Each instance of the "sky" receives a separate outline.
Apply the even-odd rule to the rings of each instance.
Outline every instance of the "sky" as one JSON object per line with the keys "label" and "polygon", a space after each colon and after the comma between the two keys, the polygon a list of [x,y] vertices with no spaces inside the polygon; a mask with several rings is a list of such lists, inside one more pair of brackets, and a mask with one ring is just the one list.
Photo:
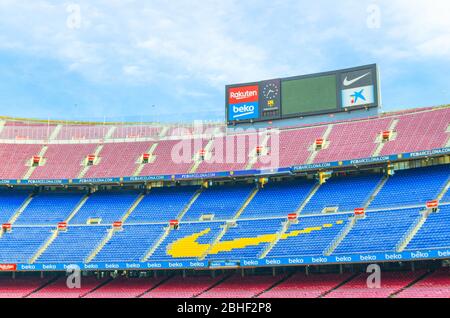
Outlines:
{"label": "sky", "polygon": [[450,99],[450,1],[446,0],[361,0],[357,1],[251,0],[210,0],[206,1],[180,0],[77,0],[70,2],[58,0],[0,0],[0,116],[52,119],[153,121],[224,120],[225,85],[314,73],[376,63],[380,69],[383,111],[448,104]]}

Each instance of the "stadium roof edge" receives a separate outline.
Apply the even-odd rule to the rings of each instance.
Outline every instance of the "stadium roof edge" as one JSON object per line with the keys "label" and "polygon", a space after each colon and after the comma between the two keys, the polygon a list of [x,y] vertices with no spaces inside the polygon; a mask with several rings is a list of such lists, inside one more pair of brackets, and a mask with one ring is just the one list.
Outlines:
{"label": "stadium roof edge", "polygon": [[[103,125],[107,126],[122,125],[164,125],[166,126],[175,125],[178,123],[167,124],[163,124],[156,122],[121,122],[117,121],[111,122],[86,121],[68,120],[56,120],[44,119],[28,118],[20,117],[4,116],[0,116],[0,120],[7,121],[12,121],[33,123],[56,124],[89,125]],[[450,108],[450,104],[444,104],[446,105],[441,105],[426,107],[419,107],[410,109],[394,111],[390,112],[383,112],[376,116],[351,120],[347,120],[335,122],[336,123],[365,120],[369,119],[382,118],[390,116],[405,114],[409,114],[424,111],[438,110],[441,109]],[[300,128],[321,125],[325,123],[318,123],[310,125],[294,126],[296,128]],[[284,127],[287,128],[294,128],[294,127]]]}

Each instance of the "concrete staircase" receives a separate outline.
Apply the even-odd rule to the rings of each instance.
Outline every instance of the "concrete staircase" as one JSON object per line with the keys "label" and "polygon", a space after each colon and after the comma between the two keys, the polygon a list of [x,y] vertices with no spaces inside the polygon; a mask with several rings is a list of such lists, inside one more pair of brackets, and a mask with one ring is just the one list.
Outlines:
{"label": "concrete staircase", "polygon": [[396,246],[396,251],[399,252],[403,252],[404,250],[411,241],[413,238],[422,227],[426,221],[428,217],[429,214],[426,210],[421,212],[421,214],[402,238]]}
{"label": "concrete staircase", "polygon": [[259,189],[258,187],[255,187],[247,198],[246,200],[241,207],[236,213],[233,218],[233,220],[237,220],[243,212],[245,209],[253,199],[256,195],[258,193]]}
{"label": "concrete staircase", "polygon": [[91,262],[100,251],[111,239],[116,231],[118,230],[113,228],[112,228],[107,230],[107,234],[105,236],[102,240],[90,254],[87,258],[86,257],[85,263],[87,263]]}
{"label": "concrete staircase", "polygon": [[80,201],[68,217],[65,221],[67,223],[69,223],[73,218],[76,214],[83,206],[89,198],[89,194],[86,194]]}
{"label": "concrete staircase", "polygon": [[216,244],[220,242],[220,241],[226,233],[229,227],[228,223],[226,223],[222,228],[222,229],[218,234],[214,240],[207,249],[204,253],[199,259],[200,260],[204,260],[208,254],[209,254]]}
{"label": "concrete staircase", "polygon": [[303,210],[309,202],[311,199],[319,189],[321,185],[320,184],[318,181],[317,183],[313,188],[305,199],[295,213],[298,215],[300,215],[303,211]]}
{"label": "concrete staircase", "polygon": [[52,132],[49,137],[49,140],[55,140],[58,136],[60,132],[63,127],[63,125],[62,124],[58,124]]}
{"label": "concrete staircase", "polygon": [[145,197],[145,194],[141,193],[132,205],[127,211],[124,216],[123,216],[121,220],[123,223],[127,220],[130,215],[136,208]]}
{"label": "concrete staircase", "polygon": [[28,206],[31,202],[34,196],[33,194],[30,194],[24,202],[23,202],[21,206],[10,219],[7,223],[14,224],[18,218],[22,213]]}
{"label": "concrete staircase", "polygon": [[[258,160],[258,157],[256,148],[254,149],[252,149],[249,155],[249,159],[247,164],[245,168],[245,170],[250,170],[253,166]],[[267,149],[267,145],[270,138],[270,136],[269,134],[265,134],[262,139],[260,143],[257,145],[263,147],[263,149]]]}
{"label": "concrete staircase", "polygon": [[182,220],[182,219],[187,212],[194,203],[198,198],[202,192],[202,189],[198,189],[188,203],[178,215],[177,218],[178,221]]}
{"label": "concrete staircase", "polygon": [[[315,149],[314,145],[315,144],[311,145],[311,153],[307,160],[307,164],[312,164],[320,151]],[[327,140],[329,136],[331,133],[332,129],[334,126],[334,124],[329,124],[326,130],[321,138],[324,140],[325,144],[325,148],[326,148]]]}
{"label": "concrete staircase", "polygon": [[389,176],[384,176],[380,181],[365,203],[363,207],[366,209],[367,209],[378,194],[384,186],[388,180],[389,178]]}
{"label": "concrete staircase", "polygon": [[[195,173],[197,170],[199,166],[203,161],[201,159],[199,154],[195,154],[194,157],[194,162],[192,166],[189,171],[189,173]],[[210,159],[208,158],[210,154],[209,152],[212,147],[212,146],[214,143],[214,139],[210,139],[204,149],[205,151],[205,159]]]}
{"label": "concrete staircase", "polygon": [[170,128],[169,126],[163,126],[160,132],[159,137],[165,137],[168,132]]}
{"label": "concrete staircase", "polygon": [[163,234],[154,245],[149,248],[149,249],[142,258],[141,261],[142,262],[146,262],[153,254],[162,243],[165,240],[172,230],[170,226],[167,226]]}
{"label": "concrete staircase", "polygon": [[[378,144],[372,155],[374,157],[379,156],[379,155],[384,147],[384,146],[386,143],[387,142],[382,142],[381,136],[380,135],[376,141]],[[391,122],[389,127],[388,128],[389,131],[394,132],[395,129],[399,121],[399,119],[393,119]],[[391,140],[395,140],[395,134],[391,136]]]}
{"label": "concrete staircase", "polygon": [[[87,165],[83,167],[83,168],[77,177],[79,179],[83,178],[86,174],[88,170],[89,170],[91,166],[87,166]],[[99,155],[104,146],[102,145],[98,145],[94,153],[92,153],[96,156],[100,156]]]}
{"label": "concrete staircase", "polygon": [[44,243],[39,249],[33,256],[29,261],[29,264],[33,264],[45,251],[53,242],[58,236],[59,232],[59,231],[55,229],[56,230],[52,230],[52,234],[51,235]]}
{"label": "concrete staircase", "polygon": [[[29,168],[23,177],[23,179],[27,179],[31,176],[34,171],[38,166],[33,166],[32,163],[32,159],[30,159],[31,161],[30,167]],[[39,153],[38,154],[39,157],[43,158],[48,149],[48,146],[46,145],[44,145],[41,149]]]}
{"label": "concrete staircase", "polygon": [[327,256],[331,255],[339,245],[345,238],[352,229],[356,223],[358,219],[352,216],[350,221],[348,223],[340,232],[336,237],[325,250],[323,254]]}
{"label": "concrete staircase", "polygon": [[117,128],[116,126],[111,126],[108,130],[104,137],[105,140],[110,138],[112,137],[114,133]]}
{"label": "concrete staircase", "polygon": [[282,229],[278,232],[276,237],[261,254],[259,257],[259,259],[261,259],[265,258],[268,254],[279,241],[282,237],[285,233],[286,234],[291,224],[291,222],[289,221],[285,221],[282,226]]}
{"label": "concrete staircase", "polygon": [[[153,154],[158,145],[158,143],[155,143],[151,145],[151,146],[147,151],[147,152],[150,156],[149,163],[153,163],[156,158]],[[135,171],[134,170],[133,176],[139,176],[146,164],[140,163],[139,163]]]}

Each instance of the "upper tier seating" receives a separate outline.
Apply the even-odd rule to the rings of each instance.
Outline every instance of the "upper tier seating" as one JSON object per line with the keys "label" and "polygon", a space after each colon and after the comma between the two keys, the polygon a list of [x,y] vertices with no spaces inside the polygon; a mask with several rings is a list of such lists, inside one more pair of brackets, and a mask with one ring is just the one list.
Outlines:
{"label": "upper tier seating", "polygon": [[315,182],[308,180],[296,180],[288,182],[275,182],[264,185],[264,188],[261,188],[256,195],[243,212],[240,217],[245,218],[272,217],[279,216],[285,217],[290,213],[295,213],[310,192],[314,186]]}
{"label": "upper tier seating", "polygon": [[167,222],[176,218],[183,209],[190,201],[199,187],[194,187],[186,186],[188,187],[152,188],[149,192],[130,215],[126,222],[129,223],[158,222]]}
{"label": "upper tier seating", "polygon": [[352,211],[356,208],[363,207],[381,180],[382,175],[364,175],[360,176],[333,177],[327,180],[325,184],[322,184],[318,190],[310,200],[301,213],[306,214],[321,213],[324,208],[329,207],[338,207],[340,211]]}
{"label": "upper tier seating", "polygon": [[390,178],[383,187],[376,197],[372,202],[369,207],[373,209],[413,205],[424,205],[427,201],[435,199],[450,177],[450,165],[435,166],[413,169],[396,171],[395,176]]}
{"label": "upper tier seating", "polygon": [[357,253],[380,252],[389,251],[394,252],[397,245],[413,224],[420,216],[419,211],[421,210],[417,208],[413,209],[391,210],[366,213],[365,219],[359,219],[345,238],[337,247],[333,254],[348,254]]}
{"label": "upper tier seating", "polygon": [[55,225],[59,222],[65,221],[85,194],[81,193],[59,192],[53,192],[51,193],[42,193],[34,196],[27,208],[22,212],[16,222],[16,224],[35,225],[39,224],[50,225]]}
{"label": "upper tier seating", "polygon": [[183,220],[187,221],[190,220],[198,220],[203,215],[210,214],[214,214],[214,219],[219,220],[226,220],[231,219],[242,206],[251,193],[255,186],[252,183],[247,185],[238,185],[214,186],[203,190],[203,191],[184,216]]}
{"label": "upper tier seating", "polygon": [[[231,132],[225,136],[210,134],[203,136],[191,134],[191,129],[186,132],[178,128],[164,128],[165,132],[164,137],[155,136],[154,132],[162,133],[161,126],[85,125],[61,124],[57,129],[55,125],[48,126],[40,123],[18,123],[6,121],[4,128],[0,127],[0,135],[9,142],[0,145],[0,158],[3,164],[0,170],[0,179],[22,179],[28,169],[29,160],[43,148],[43,143],[54,131],[59,130],[55,140],[45,141],[49,148],[43,159],[47,160],[31,174],[31,179],[52,179],[75,178],[82,168],[81,161],[108,136],[108,140],[114,143],[105,143],[98,164],[88,169],[85,177],[118,177],[131,176],[138,171],[140,176],[186,174],[190,172],[204,172],[233,171],[245,169],[256,146],[262,146],[262,139],[266,137],[262,134],[257,142],[250,142],[250,135],[244,133],[237,135]],[[300,127],[289,127],[270,134],[266,148],[268,155],[262,154],[256,163],[248,166],[254,169],[262,169],[316,163],[364,158],[373,156],[378,146],[380,134],[398,120],[391,139],[383,144],[379,155],[397,154],[407,152],[413,152],[445,147],[450,140],[449,121],[450,107],[438,109],[426,109],[382,115],[378,118],[374,118]],[[217,162],[203,161],[196,169],[194,164],[200,152],[212,140],[211,154],[221,153],[214,148],[230,140],[235,148],[224,153]],[[150,163],[144,165],[142,170],[136,170],[139,165],[138,158],[155,143]],[[327,129],[329,133],[325,147],[313,156],[315,140],[324,136]],[[136,138],[146,135],[153,139],[143,142],[137,142]],[[223,127],[216,125],[214,131],[224,131]],[[246,140],[243,144],[236,142],[241,138]],[[183,151],[179,149],[183,143],[187,145]],[[234,157],[231,162],[226,156],[230,154]],[[76,144],[77,139],[86,145]],[[36,141],[41,144],[26,144]],[[184,158],[179,158],[182,153]]]}
{"label": "upper tier seating", "polygon": [[1,162],[0,169],[0,179],[19,179],[23,178],[29,167],[27,163],[32,160],[32,157],[38,154],[42,147],[41,145],[31,144],[32,145],[23,144],[0,144],[0,158]]}
{"label": "upper tier seating", "polygon": [[448,137],[446,131],[449,125],[450,112],[450,108],[446,108],[436,111],[429,111],[422,113],[402,115],[395,130],[397,135],[394,141],[388,141],[381,151],[381,155],[397,154],[400,153],[434,149],[444,147]]}
{"label": "upper tier seating", "polygon": [[184,174],[189,172],[194,163],[194,156],[199,153],[201,149],[204,149],[209,140],[194,139],[182,140],[162,140],[157,142],[157,145],[152,155],[155,157],[154,161],[145,165],[140,174],[141,176],[156,175],[179,174]]}
{"label": "upper tier seating", "polygon": [[42,123],[21,122],[11,121],[6,121],[0,132],[0,139],[25,140],[46,140],[49,138],[56,126],[54,125],[49,125]]}
{"label": "upper tier seating", "polygon": [[31,175],[29,179],[59,179],[61,178],[66,179],[77,178],[83,167],[82,162],[88,155],[93,154],[97,146],[96,144],[68,144],[64,145],[54,144],[50,144],[44,156],[45,164],[36,168]]}
{"label": "upper tier seating", "polygon": [[103,139],[111,128],[110,126],[96,125],[63,125],[56,138],[58,140],[84,140],[99,139]]}
{"label": "upper tier seating", "polygon": [[138,160],[150,147],[152,143],[144,142],[134,143],[111,143],[105,144],[99,154],[100,163],[98,165],[94,165],[89,168],[84,177],[89,178],[116,177],[119,176],[133,176],[134,173],[139,163]]}
{"label": "upper tier seating", "polygon": [[334,125],[328,138],[329,146],[325,149],[321,150],[315,158],[314,162],[321,162],[338,161],[348,159],[354,159],[371,157],[377,146],[376,142],[377,137],[382,131],[387,130],[392,119],[390,118],[384,118],[386,119],[381,119]]}
{"label": "upper tier seating", "polygon": [[30,194],[30,192],[26,190],[20,190],[9,188],[11,189],[0,189],[0,224],[7,223],[15,213],[22,205]]}
{"label": "upper tier seating", "polygon": [[138,197],[139,193],[132,191],[121,191],[113,192],[99,191],[94,193],[93,193],[71,221],[72,224],[85,224],[91,218],[100,218],[102,224],[111,224],[116,221],[118,221],[122,218]]}

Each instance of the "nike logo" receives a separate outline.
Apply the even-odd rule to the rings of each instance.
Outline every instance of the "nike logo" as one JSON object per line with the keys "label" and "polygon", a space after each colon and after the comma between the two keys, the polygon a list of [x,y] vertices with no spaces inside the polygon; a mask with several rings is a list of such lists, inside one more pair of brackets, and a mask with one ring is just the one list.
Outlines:
{"label": "nike logo", "polygon": [[347,77],[347,75],[343,82],[344,87],[345,86],[349,86],[360,80],[370,74],[372,73],[370,72],[367,73],[361,76],[349,81]]}

